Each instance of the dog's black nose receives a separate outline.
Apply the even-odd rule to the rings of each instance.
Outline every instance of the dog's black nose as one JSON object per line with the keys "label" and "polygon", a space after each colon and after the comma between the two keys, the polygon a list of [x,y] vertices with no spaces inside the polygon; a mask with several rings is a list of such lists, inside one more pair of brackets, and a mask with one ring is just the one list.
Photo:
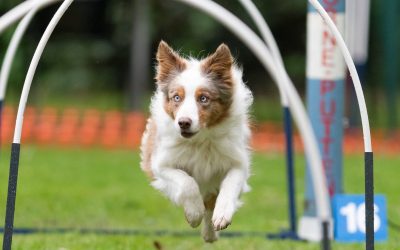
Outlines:
{"label": "dog's black nose", "polygon": [[180,118],[178,122],[178,124],[181,129],[185,129],[185,130],[190,128],[191,124],[192,124],[192,120],[191,119],[187,117],[182,117],[184,118]]}

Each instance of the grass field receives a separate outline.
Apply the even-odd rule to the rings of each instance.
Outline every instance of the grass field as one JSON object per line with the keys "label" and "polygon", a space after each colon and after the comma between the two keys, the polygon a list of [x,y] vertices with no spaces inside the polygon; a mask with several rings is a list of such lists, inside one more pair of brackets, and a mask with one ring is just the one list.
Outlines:
{"label": "grass field", "polygon": [[[192,235],[196,230],[191,229],[186,223],[181,209],[174,206],[149,186],[148,181],[138,166],[138,153],[125,150],[81,149],[69,149],[28,146],[23,146],[21,150],[20,173],[15,221],[15,227],[44,228],[103,229],[137,229],[152,232],[159,230],[168,230],[188,232],[191,236],[151,235],[109,235],[91,233],[83,234],[73,230],[66,233],[46,233],[19,235],[14,236],[13,249],[44,250],[76,250],[155,249],[155,241],[163,250],[192,249],[247,249],[302,250],[319,249],[319,244],[296,242],[267,240],[258,235],[234,238],[223,237],[215,244],[205,244],[199,235]],[[243,196],[244,205],[235,216],[232,224],[226,231],[257,232],[276,232],[287,225],[284,160],[281,154],[262,154],[256,153],[253,160],[253,175],[250,181],[253,190]],[[388,216],[392,221],[400,222],[400,199],[398,193],[400,186],[397,176],[400,157],[392,157],[376,156],[376,191],[387,195],[389,206]],[[362,154],[355,156],[347,156],[345,160],[345,188],[347,192],[358,193],[363,192],[363,159]],[[4,210],[9,158],[9,149],[1,151],[0,184],[0,222],[4,221]],[[400,233],[391,229],[388,243],[377,244],[376,249],[400,249]],[[297,156],[297,186],[300,194],[304,191],[304,159]],[[335,243],[332,249],[364,249],[363,244],[343,244]],[[298,203],[301,208],[302,195],[298,195]]]}

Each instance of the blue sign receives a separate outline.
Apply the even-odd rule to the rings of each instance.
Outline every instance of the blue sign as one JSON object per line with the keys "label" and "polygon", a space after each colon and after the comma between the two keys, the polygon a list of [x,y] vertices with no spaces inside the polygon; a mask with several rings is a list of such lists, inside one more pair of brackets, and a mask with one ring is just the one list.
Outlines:
{"label": "blue sign", "polygon": [[[360,242],[365,241],[365,204],[364,195],[334,195],[333,201],[334,236],[335,240],[345,242]],[[385,241],[388,237],[387,224],[386,201],[385,197],[382,195],[374,195],[374,222],[375,240],[380,241]]]}

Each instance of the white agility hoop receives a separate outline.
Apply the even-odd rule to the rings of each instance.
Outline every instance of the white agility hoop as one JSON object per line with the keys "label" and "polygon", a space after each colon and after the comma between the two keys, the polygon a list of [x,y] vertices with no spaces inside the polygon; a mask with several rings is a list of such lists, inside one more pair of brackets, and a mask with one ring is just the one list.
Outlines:
{"label": "white agility hoop", "polygon": [[364,142],[365,160],[365,213],[365,224],[366,230],[365,245],[367,250],[374,250],[374,185],[373,162],[373,157],[371,137],[370,128],[366,104],[360,80],[353,60],[343,38],[329,15],[317,0],[308,0],[310,2],[325,22],[334,36],[339,47],[340,48],[352,78],[358,102],[362,125]]}
{"label": "white agility hoop", "polygon": [[26,76],[21,96],[19,104],[16,122],[14,134],[13,143],[20,143],[21,139],[22,128],[23,122],[23,117],[26,105],[27,100],[32,82],[38,64],[44,49],[51,35],[59,21],[65,12],[73,1],[74,0],[65,0],[54,15],[47,27],[36,49],[30,65]]}
{"label": "white agility hoop", "polygon": [[[284,230],[277,234],[269,234],[268,237],[274,239],[276,238],[281,239],[299,239],[299,236],[297,232],[297,223],[295,191],[293,152],[293,132],[291,123],[291,115],[290,113],[288,99],[282,86],[278,84],[281,104],[283,108],[283,119],[285,136],[286,150],[287,191],[288,195],[289,230]],[[261,34],[261,36],[269,49],[276,64],[280,64],[283,71],[282,74],[286,75],[288,81],[293,85],[293,83],[290,78],[286,69],[279,49],[276,41],[266,21],[261,13],[254,3],[250,0],[239,0],[239,1],[250,16]]]}
{"label": "white agility hoop", "polygon": [[318,217],[323,221],[327,222],[331,220],[331,214],[329,197],[326,184],[326,179],[323,173],[322,163],[317,144],[317,141],[313,131],[305,109],[297,92],[294,87],[283,73],[284,71],[279,63],[275,64],[272,56],[268,49],[260,38],[241,21],[236,17],[218,4],[209,0],[198,1],[194,0],[176,0],[181,2],[186,3],[203,11],[216,19],[230,30],[242,40],[271,74],[277,85],[281,84],[288,98],[290,107],[294,118],[297,124],[304,143],[306,154],[310,162],[310,167],[312,175],[312,179],[316,193],[317,213]]}
{"label": "white agility hoop", "polygon": [[[3,238],[3,250],[11,250],[12,245],[15,205],[17,190],[16,192],[17,185],[19,161],[20,149],[20,144],[24,112],[32,81],[34,75],[39,61],[43,51],[51,35],[62,16],[74,0],[65,0],[58,9],[51,20],[42,36],[42,37],[36,49],[26,76],[19,104],[14,134],[13,142],[11,148],[11,153],[9,177],[7,199],[5,222]],[[14,16],[10,15],[9,19],[4,19],[0,19],[0,25],[3,24],[3,28],[10,24],[18,19],[18,15],[28,12],[31,9],[18,10]],[[48,1],[29,1],[36,3],[30,8],[35,10],[45,5],[42,4]]]}
{"label": "white agility hoop", "polygon": [[[266,43],[276,63],[280,64],[284,70],[283,74],[286,74],[289,79],[287,80],[291,81],[285,68],[281,54],[279,48],[275,39],[268,25],[262,15],[258,9],[251,0],[239,0],[239,1],[250,15],[259,31],[263,39]],[[282,106],[287,107],[288,105],[288,99],[284,91],[280,85],[277,85],[280,93],[281,101]]]}
{"label": "white agility hoop", "polygon": [[[279,48],[273,35],[268,25],[262,15],[258,9],[251,0],[239,0],[239,1],[248,13],[256,25],[256,26],[267,45],[273,58],[277,64],[281,64],[284,70],[284,74],[288,75],[287,74]],[[288,100],[286,96],[285,92],[281,85],[277,84],[280,95],[281,101],[282,106],[287,107],[288,105]]]}
{"label": "white agility hoop", "polygon": [[[234,33],[254,54],[271,74],[279,89],[283,91],[282,97],[286,97],[294,118],[297,124],[304,143],[305,152],[308,157],[310,169],[312,174],[312,180],[316,195],[317,215],[321,220],[321,222],[327,222],[331,221],[331,213],[329,197],[327,189],[325,176],[323,172],[321,157],[319,153],[318,145],[305,109],[298,94],[288,76],[283,65],[282,59],[274,60],[274,55],[257,35],[234,15],[219,5],[210,0],[176,0],[201,10],[213,17]],[[73,0],[65,0],[50,22],[43,35],[39,43],[31,62],[28,72],[26,76],[18,110],[17,118],[13,141],[15,144],[19,144],[21,140],[23,117],[30,88],[38,63],[45,47],[56,25]],[[25,5],[20,4],[4,16],[0,18],[0,33],[7,27],[27,13],[30,9],[57,1],[58,0],[28,0]]]}
{"label": "white agility hoop", "polygon": [[6,52],[0,72],[0,101],[4,100],[6,90],[9,76],[12,64],[17,50],[21,40],[27,28],[38,9],[39,8],[32,8],[32,10],[27,14],[25,16],[21,21],[15,31],[13,35],[9,45]]}
{"label": "white agility hoop", "polygon": [[47,5],[61,0],[28,0],[24,2],[23,2],[12,9],[5,14],[0,17],[0,34],[8,27],[20,19],[33,8],[41,8]]}
{"label": "white agility hoop", "polygon": [[[289,98],[289,105],[293,111],[293,115],[296,122],[303,137],[306,153],[309,157],[311,167],[313,175],[313,183],[316,188],[317,200],[317,208],[318,216],[325,221],[330,221],[330,205],[328,199],[328,194],[325,183],[325,178],[322,172],[322,164],[315,137],[313,133],[311,125],[307,117],[305,109],[295,89],[288,80],[280,64],[275,65],[270,52],[263,42],[242,22],[232,14],[214,2],[207,0],[200,1],[188,0],[177,0],[205,11],[227,27],[243,41],[262,63],[266,69],[270,71],[277,84],[286,90],[286,94]],[[33,58],[26,78],[18,112],[17,121],[14,136],[14,143],[19,143],[21,138],[22,124],[22,118],[34,73],[43,50],[51,33],[49,29],[54,28],[50,23],[43,36],[40,42]],[[41,1],[30,0],[36,3],[42,4],[54,1],[54,0]],[[25,13],[30,9],[24,9]],[[0,29],[2,23],[0,18]],[[67,0],[64,3],[72,1]]]}
{"label": "white agility hoop", "polygon": [[360,80],[353,60],[344,40],[336,26],[328,14],[317,0],[308,0],[314,7],[318,12],[328,26],[335,38],[341,50],[346,63],[352,77],[355,90],[358,102],[361,117],[363,132],[364,144],[365,152],[372,152],[372,148],[370,128],[367,109],[365,100]]}

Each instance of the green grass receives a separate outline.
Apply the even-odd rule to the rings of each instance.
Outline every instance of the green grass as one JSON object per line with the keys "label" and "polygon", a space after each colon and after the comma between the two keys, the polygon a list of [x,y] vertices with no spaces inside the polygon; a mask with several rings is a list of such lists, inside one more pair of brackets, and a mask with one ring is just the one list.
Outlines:
{"label": "green grass", "polygon": [[[138,153],[125,150],[81,149],[68,149],[45,147],[23,146],[21,152],[20,171],[15,221],[15,227],[56,228],[54,227],[71,228],[137,229],[152,231],[159,230],[194,231],[186,223],[181,209],[174,206],[159,193],[150,187],[148,181],[138,166]],[[311,243],[267,240],[261,237],[223,238],[213,245],[203,243],[200,236],[180,237],[173,236],[115,235],[83,234],[71,232],[63,234],[59,233],[45,234],[15,235],[12,249],[47,250],[75,249],[80,250],[96,249],[100,250],[129,249],[156,249],[153,245],[156,240],[164,249],[245,249],[304,250],[319,249],[319,244]],[[253,175],[250,180],[252,191],[243,196],[244,205],[236,214],[228,231],[245,231],[276,232],[286,227],[286,200],[284,162],[282,155],[276,154],[255,154],[253,160]],[[400,164],[400,157],[392,157],[376,156],[376,191],[387,195],[389,205],[388,216],[393,221],[400,222],[400,202],[397,191],[400,187],[397,177],[397,169]],[[363,191],[363,159],[362,154],[355,156],[347,156],[345,162],[345,187],[348,192],[359,193]],[[9,150],[5,150],[1,153],[0,182],[0,221],[4,221],[4,210],[9,158]],[[389,242],[377,245],[377,249],[400,249],[400,236],[398,232],[390,230]],[[297,185],[299,193],[303,193],[304,181],[304,159],[297,156]],[[364,249],[362,244],[343,244],[335,243],[332,249]],[[297,201],[300,208],[302,200],[302,195],[298,195]]]}

